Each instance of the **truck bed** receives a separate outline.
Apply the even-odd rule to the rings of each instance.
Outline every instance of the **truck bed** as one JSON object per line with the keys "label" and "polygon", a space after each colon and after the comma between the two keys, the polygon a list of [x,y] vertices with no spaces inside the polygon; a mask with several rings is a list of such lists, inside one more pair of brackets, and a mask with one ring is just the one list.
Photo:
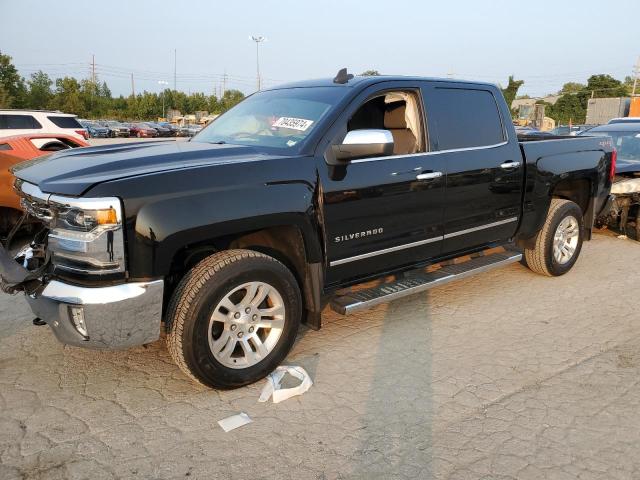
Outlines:
{"label": "truck bed", "polygon": [[[517,137],[524,158],[527,164],[536,163],[544,157],[571,154],[579,152],[586,152],[593,151],[594,155],[591,161],[587,160],[591,167],[595,167],[601,156],[606,154],[611,151],[612,147],[611,140],[604,137],[574,136],[536,136],[526,135]],[[599,156],[596,152],[600,152]]]}
{"label": "truck bed", "polygon": [[[573,136],[519,136],[518,141],[526,169],[523,193],[523,220],[521,224],[521,234],[525,237],[532,236],[541,228],[551,197],[555,195],[567,198],[573,198],[570,194],[573,189],[580,185],[586,186],[588,193],[582,197],[573,199],[585,210],[585,222],[590,233],[595,217],[605,204],[609,193],[611,182],[612,143],[610,138],[605,137]],[[551,191],[553,177],[560,180],[556,182],[555,190]]]}

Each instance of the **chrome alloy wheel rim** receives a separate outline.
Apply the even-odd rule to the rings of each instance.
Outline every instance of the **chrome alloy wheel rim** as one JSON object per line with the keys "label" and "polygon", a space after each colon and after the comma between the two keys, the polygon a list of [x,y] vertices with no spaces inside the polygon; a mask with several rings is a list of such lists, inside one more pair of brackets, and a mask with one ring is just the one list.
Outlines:
{"label": "chrome alloy wheel rim", "polygon": [[577,247],[579,238],[579,224],[576,218],[572,216],[566,216],[559,224],[554,235],[553,244],[553,255],[556,262],[560,264],[565,264],[570,261],[573,257]]}
{"label": "chrome alloy wheel rim", "polygon": [[274,287],[264,282],[249,282],[235,288],[224,296],[215,308],[210,318],[208,329],[208,340],[210,349],[215,359],[226,367],[239,369],[251,367],[264,359],[275,347],[283,331],[285,319],[285,309],[282,297]]}

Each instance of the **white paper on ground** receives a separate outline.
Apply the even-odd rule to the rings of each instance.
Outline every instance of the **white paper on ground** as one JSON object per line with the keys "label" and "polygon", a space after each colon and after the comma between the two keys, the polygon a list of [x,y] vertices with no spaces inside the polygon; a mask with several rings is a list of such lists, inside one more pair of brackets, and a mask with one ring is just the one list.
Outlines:
{"label": "white paper on ground", "polygon": [[218,423],[223,430],[227,432],[252,422],[251,418],[245,413],[241,412],[240,414],[234,415],[218,421]]}
{"label": "white paper on ground", "polygon": [[[259,402],[266,402],[271,397],[273,397],[273,403],[278,403],[297,395],[301,395],[307,391],[313,384],[313,383],[307,372],[302,367],[292,366],[279,366],[272,373],[267,376],[265,385],[262,390],[261,394],[259,398]],[[302,381],[299,386],[286,389],[282,389],[280,383],[286,372]]]}

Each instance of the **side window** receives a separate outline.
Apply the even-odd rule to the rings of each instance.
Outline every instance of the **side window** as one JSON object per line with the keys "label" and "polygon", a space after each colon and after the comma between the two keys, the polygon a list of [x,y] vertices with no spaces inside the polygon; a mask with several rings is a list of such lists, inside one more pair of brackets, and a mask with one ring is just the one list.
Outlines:
{"label": "side window", "polygon": [[66,116],[48,116],[47,118],[52,122],[59,128],[83,128],[81,124],[74,117]]}
{"label": "side window", "polygon": [[19,115],[5,114],[0,116],[0,129],[37,129],[42,128],[41,124],[31,115]]}
{"label": "side window", "polygon": [[438,142],[438,150],[444,150],[489,146],[501,143],[505,140],[503,125],[495,98],[490,91],[477,89],[441,88],[432,89],[432,98],[427,102],[429,106],[428,111],[429,118],[435,122],[437,128]]}
{"label": "side window", "polygon": [[386,93],[366,101],[352,116],[347,123],[347,131],[366,129],[382,129],[391,131],[394,141],[393,155],[398,155],[424,152],[424,137],[416,93],[399,91]]}

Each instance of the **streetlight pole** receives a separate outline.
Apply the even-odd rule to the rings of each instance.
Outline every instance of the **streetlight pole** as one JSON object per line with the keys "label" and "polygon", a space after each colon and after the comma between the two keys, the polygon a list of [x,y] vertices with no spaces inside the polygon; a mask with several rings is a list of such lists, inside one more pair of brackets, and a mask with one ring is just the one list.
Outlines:
{"label": "streetlight pole", "polygon": [[165,112],[165,97],[164,92],[165,88],[164,87],[168,85],[168,82],[163,80],[159,80],[158,83],[161,87],[162,88],[161,92],[162,102],[162,116],[166,121]]}
{"label": "streetlight pole", "polygon": [[257,90],[260,91],[261,89],[260,66],[259,65],[259,44],[265,41],[267,39],[263,36],[251,36],[251,40],[253,40],[256,44],[256,56],[257,78]]}
{"label": "streetlight pole", "polygon": [[636,89],[638,84],[638,80],[640,77],[640,58],[639,56],[633,71],[634,75],[634,80],[632,92],[632,96],[634,96],[635,98],[636,93]]}

